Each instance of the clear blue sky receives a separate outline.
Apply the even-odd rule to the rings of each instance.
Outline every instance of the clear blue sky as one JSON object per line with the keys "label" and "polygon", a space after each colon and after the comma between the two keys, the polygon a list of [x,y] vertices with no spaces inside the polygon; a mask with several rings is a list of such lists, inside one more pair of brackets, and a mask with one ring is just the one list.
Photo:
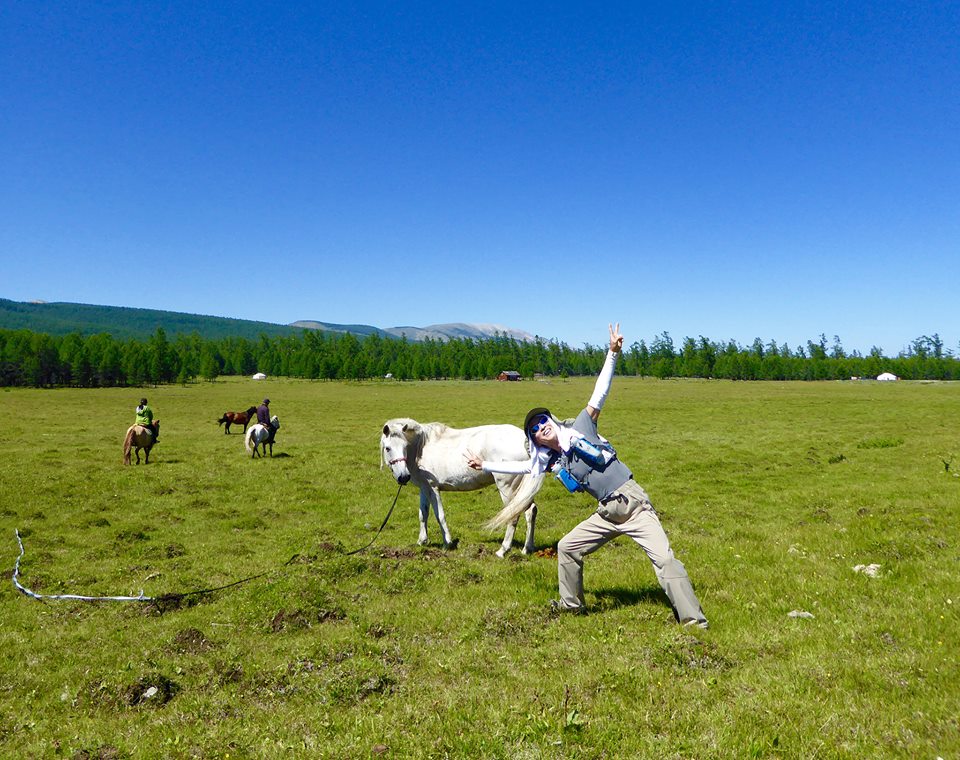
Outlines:
{"label": "clear blue sky", "polygon": [[605,343],[607,322],[620,319],[628,343],[663,333],[750,344],[756,337],[796,347],[824,333],[850,350],[898,352],[915,338],[936,332],[955,353],[960,341],[960,6],[952,2],[652,3],[364,3],[128,2],[6,2],[0,8],[0,297],[145,307],[283,323],[302,319],[390,326],[459,322],[497,323],[572,344]]}

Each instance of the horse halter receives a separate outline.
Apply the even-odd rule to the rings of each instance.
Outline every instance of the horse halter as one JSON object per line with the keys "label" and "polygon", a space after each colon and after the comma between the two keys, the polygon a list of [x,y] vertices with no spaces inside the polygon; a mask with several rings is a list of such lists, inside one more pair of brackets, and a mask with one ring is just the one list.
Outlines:
{"label": "horse halter", "polygon": [[388,461],[388,465],[391,466],[397,463],[402,462],[406,462],[408,458],[404,457],[394,459]]}

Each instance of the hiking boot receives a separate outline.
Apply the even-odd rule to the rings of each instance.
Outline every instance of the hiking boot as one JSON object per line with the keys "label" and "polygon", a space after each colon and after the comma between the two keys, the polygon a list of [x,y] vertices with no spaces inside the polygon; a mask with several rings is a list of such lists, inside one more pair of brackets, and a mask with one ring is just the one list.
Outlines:
{"label": "hiking boot", "polygon": [[554,599],[549,601],[549,614],[554,615],[568,614],[577,615],[582,615],[586,614],[586,608],[582,606],[574,607],[566,607],[560,600]]}

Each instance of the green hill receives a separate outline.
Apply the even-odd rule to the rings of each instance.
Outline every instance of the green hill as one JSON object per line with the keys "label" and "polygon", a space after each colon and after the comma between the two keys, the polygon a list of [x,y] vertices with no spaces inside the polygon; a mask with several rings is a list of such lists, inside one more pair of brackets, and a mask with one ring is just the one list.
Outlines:
{"label": "green hill", "polygon": [[205,339],[219,339],[229,337],[241,337],[255,340],[262,334],[269,336],[284,336],[302,333],[302,329],[271,323],[139,308],[102,306],[59,302],[51,303],[29,303],[0,299],[0,328],[13,330],[22,329],[54,335],[62,335],[77,332],[87,335],[106,333],[118,339],[144,339],[155,333],[161,326],[170,338],[178,334],[191,334],[195,332]]}

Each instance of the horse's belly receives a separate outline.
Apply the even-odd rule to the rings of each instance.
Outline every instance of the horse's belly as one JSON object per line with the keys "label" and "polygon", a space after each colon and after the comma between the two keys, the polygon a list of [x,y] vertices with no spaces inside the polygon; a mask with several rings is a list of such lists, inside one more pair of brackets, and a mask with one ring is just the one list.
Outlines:
{"label": "horse's belly", "polygon": [[447,491],[458,492],[471,491],[486,487],[494,484],[494,479],[492,474],[488,473],[474,473],[476,474],[459,477],[455,476],[451,477],[442,482],[437,486],[439,491]]}

